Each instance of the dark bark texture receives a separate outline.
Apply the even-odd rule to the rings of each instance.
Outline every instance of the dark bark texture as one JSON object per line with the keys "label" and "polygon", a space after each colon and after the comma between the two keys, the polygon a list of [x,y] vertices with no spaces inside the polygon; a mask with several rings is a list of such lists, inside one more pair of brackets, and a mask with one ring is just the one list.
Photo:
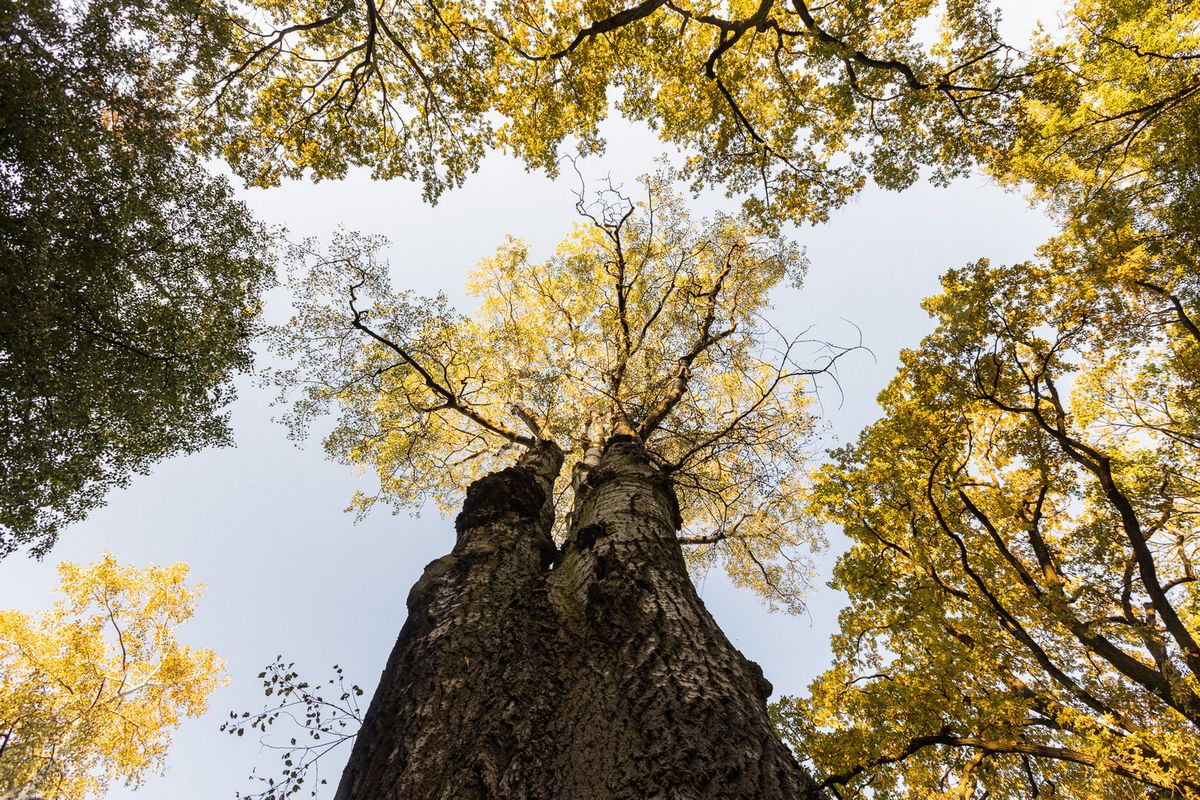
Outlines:
{"label": "dark bark texture", "polygon": [[383,674],[339,787],[336,800],[472,800],[476,798],[687,800],[706,798],[817,798],[823,796],[773,732],[764,704],[772,689],[759,668],[733,647],[704,607],[688,575],[677,539],[678,509],[669,481],[649,462],[639,442],[616,441],[579,484],[570,535],[560,554],[552,540],[552,484],[562,458],[551,444],[533,450],[517,465],[472,484],[457,523],[458,539],[452,553],[430,564],[409,596],[409,616]]}

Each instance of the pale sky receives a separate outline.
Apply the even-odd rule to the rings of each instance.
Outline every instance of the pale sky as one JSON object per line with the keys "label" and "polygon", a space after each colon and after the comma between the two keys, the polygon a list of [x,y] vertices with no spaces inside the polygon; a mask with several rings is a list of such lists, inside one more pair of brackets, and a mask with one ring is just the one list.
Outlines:
{"label": "pale sky", "polygon": [[[324,679],[335,662],[370,693],[405,617],[405,597],[424,566],[453,545],[453,523],[431,511],[418,519],[377,510],[361,523],[342,511],[356,488],[369,486],[367,478],[324,459],[318,438],[296,447],[273,417],[272,394],[245,378],[231,412],[237,447],[169,459],[109,497],[108,505],[62,533],[60,542],[42,563],[19,555],[0,561],[0,608],[38,609],[51,604],[58,560],[93,562],[109,551],[124,564],[189,562],[192,581],[208,585],[194,618],[179,633],[185,643],[213,648],[225,659],[231,683],[213,694],[207,716],[185,720],[176,735],[165,776],[151,776],[137,793],[115,785],[107,796],[114,799],[213,800],[252,788],[245,776],[256,763],[265,774],[277,774],[277,757],[260,753],[254,736],[230,737],[217,729],[230,710],[258,710],[264,701],[256,674],[280,652],[311,680]],[[873,355],[853,353],[840,368],[841,394],[833,386],[822,392],[821,415],[830,430],[822,445],[850,441],[879,413],[873,399],[895,372],[900,349],[915,346],[931,326],[918,301],[936,292],[938,274],[984,256],[1001,264],[1025,260],[1054,231],[1051,223],[1019,197],[976,177],[942,190],[922,183],[901,194],[869,189],[822,226],[791,231],[812,262],[804,288],[777,293],[773,320],[792,330],[812,325],[814,336],[852,344],[859,328]],[[327,234],[337,226],[390,236],[392,275],[397,286],[460,300],[465,272],[511,233],[532,243],[535,256],[547,254],[572,225],[574,177],[555,182],[493,155],[469,182],[433,207],[421,203],[419,187],[401,182],[378,183],[359,173],[342,182],[298,183],[243,195],[263,221],[287,226],[293,237]],[[834,536],[805,617],[769,612],[751,591],[732,589],[717,569],[699,585],[705,602],[734,645],[762,666],[778,695],[803,693],[809,680],[829,665],[828,640],[843,598],[825,585],[840,542]],[[609,155],[580,164],[589,177],[611,176],[628,184],[652,167],[662,147],[647,132],[620,122],[608,124]],[[1029,1],[1009,4],[1008,27],[1025,32],[1057,3]],[[327,761],[328,798],[339,775],[345,752]],[[276,318],[286,312],[286,297],[276,291],[267,312]],[[728,204],[708,195],[694,205],[702,213]]]}

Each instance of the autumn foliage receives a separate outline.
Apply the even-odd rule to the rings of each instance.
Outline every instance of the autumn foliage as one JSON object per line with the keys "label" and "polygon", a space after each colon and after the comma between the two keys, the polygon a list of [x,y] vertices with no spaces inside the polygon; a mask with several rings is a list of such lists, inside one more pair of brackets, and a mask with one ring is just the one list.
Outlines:
{"label": "autumn foliage", "polygon": [[[716,564],[774,605],[798,610],[823,522],[850,539],[833,579],[847,597],[830,667],[805,696],[777,703],[775,721],[830,794],[840,798],[1200,798],[1200,483],[1200,5],[1170,0],[1077,0],[1023,51],[1001,40],[998,10],[987,0],[760,0],[337,2],[318,0],[80,3],[130,49],[99,84],[79,83],[111,48],[72,29],[49,2],[12,16],[51,48],[26,47],[9,84],[23,88],[23,118],[70,121],[3,131],[24,150],[0,169],[28,197],[3,207],[15,243],[1,273],[17,322],[0,326],[0,393],[30,435],[5,437],[0,555],[27,541],[42,549],[131,474],[167,454],[224,441],[229,374],[247,366],[259,292],[268,282],[262,232],[181,146],[222,158],[251,185],[345,176],[353,167],[420,182],[427,200],[461,184],[495,150],[556,175],[566,154],[597,155],[608,114],[648,124],[678,158],[628,196],[611,185],[577,205],[583,222],[545,259],[509,239],[475,269],[469,288],[479,305],[470,316],[391,287],[381,240],[349,234],[292,247],[296,315],[274,334],[297,430],[333,410],[328,453],[376,478],[351,506],[459,507],[465,487],[542,446],[566,457],[554,487],[559,545],[572,528],[571,505],[610,442],[633,443],[671,499],[671,546],[685,545],[697,570]],[[172,632],[193,610],[183,565],[137,571],[108,559],[92,568],[63,566],[64,600],[42,616],[0,613],[0,791],[34,790],[74,799],[158,767],[179,715],[199,713],[221,670],[215,655],[179,646]],[[978,169],[1053,215],[1059,232],[1024,264],[976,262],[945,273],[941,293],[925,302],[936,329],[909,351],[879,399],[883,417],[822,462],[812,451],[814,382],[846,351],[817,347],[769,321],[775,288],[800,279],[806,265],[786,226],[821,222],[868,183],[900,190],[924,175],[942,183]],[[670,183],[722,189],[741,202],[741,213],[694,219]],[[39,229],[66,183],[75,199],[59,231]],[[141,186],[146,203],[115,204],[106,217],[88,205],[96,186],[127,202]],[[163,247],[127,259],[149,229]],[[76,240],[106,244],[75,265]],[[147,34],[126,36],[125,16]]]}
{"label": "autumn foliage", "polygon": [[192,616],[200,590],[186,586],[187,567],[183,564],[143,568],[122,566],[110,557],[88,567],[64,562],[59,566],[61,599],[45,612],[32,615],[15,611],[0,611],[0,792],[73,800],[101,794],[113,779],[136,785],[148,771],[162,770],[172,732],[183,716],[197,716],[205,712],[208,695],[224,680],[222,663],[210,649],[193,649],[177,640],[174,630]]}

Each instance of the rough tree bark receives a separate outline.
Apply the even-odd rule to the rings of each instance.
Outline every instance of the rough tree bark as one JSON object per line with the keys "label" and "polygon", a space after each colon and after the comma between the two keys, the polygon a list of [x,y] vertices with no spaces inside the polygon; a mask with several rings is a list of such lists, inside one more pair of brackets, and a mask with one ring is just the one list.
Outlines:
{"label": "rough tree bark", "polygon": [[547,681],[558,673],[545,642],[555,640],[556,627],[544,579],[557,553],[552,537],[552,486],[563,461],[558,448],[549,444],[525,454],[518,465],[477,480],[469,489],[456,524],[458,539],[451,553],[429,564],[407,598],[409,614],[373,697],[334,800],[421,800],[436,798],[470,800],[493,797],[541,797],[542,719],[549,716],[553,699]]}
{"label": "rough tree bark", "polygon": [[534,450],[517,465],[473,483],[456,524],[459,538],[451,554],[430,564],[409,597],[409,615],[373,699],[336,795],[337,800],[438,800],[486,798],[662,800],[816,798],[823,796],[773,732],[764,707],[771,690],[760,669],[734,648],[705,609],[690,580],[677,539],[678,508],[668,479],[651,464],[640,444],[628,439],[610,442],[598,464],[581,474],[569,537],[560,553],[553,544],[551,487],[562,457],[550,443]]}

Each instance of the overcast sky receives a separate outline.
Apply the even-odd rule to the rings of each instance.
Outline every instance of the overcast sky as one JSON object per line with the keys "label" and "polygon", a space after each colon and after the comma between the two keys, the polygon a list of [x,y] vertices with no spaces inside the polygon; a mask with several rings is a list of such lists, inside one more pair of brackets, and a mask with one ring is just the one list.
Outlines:
{"label": "overcast sky", "polygon": [[[407,591],[426,564],[453,546],[452,523],[431,511],[418,518],[378,510],[360,524],[342,510],[366,478],[325,460],[317,440],[297,447],[273,419],[272,394],[245,378],[231,413],[237,447],[168,460],[110,497],[107,506],[63,532],[60,543],[42,563],[16,555],[0,562],[0,608],[38,609],[52,603],[58,560],[93,562],[106,552],[130,564],[189,562],[192,580],[208,585],[195,617],[180,632],[185,643],[214,648],[226,661],[231,683],[213,694],[208,716],[184,721],[175,739],[166,776],[151,776],[137,795],[115,785],[109,798],[214,800],[251,787],[245,777],[254,764],[274,774],[273,755],[260,753],[254,737],[233,738],[217,730],[229,710],[257,710],[264,701],[255,675],[280,652],[314,680],[327,676],[335,662],[370,693],[404,620]],[[869,189],[824,225],[790,232],[807,251],[811,264],[805,286],[776,294],[773,319],[790,330],[811,326],[820,338],[847,344],[861,338],[874,354],[854,353],[840,367],[841,390],[826,386],[819,411],[829,427],[824,445],[852,440],[879,412],[873,399],[895,372],[900,348],[915,346],[931,326],[918,301],[936,292],[939,273],[979,258],[1008,263],[1024,260],[1052,233],[1052,225],[1016,194],[1004,193],[980,176],[941,190],[922,183],[901,194]],[[463,187],[430,208],[413,184],[374,182],[359,173],[342,182],[301,183],[243,194],[260,219],[287,227],[293,236],[326,235],[338,226],[389,236],[393,280],[401,287],[461,299],[464,273],[511,233],[532,243],[534,257],[548,254],[574,222],[574,176],[555,182],[496,155]],[[839,544],[835,535],[805,616],[769,613],[749,591],[732,589],[716,569],[699,586],[709,608],[734,644],[762,667],[779,694],[798,694],[829,662],[828,642],[842,598],[825,584]],[[585,176],[630,182],[651,169],[661,147],[646,131],[616,121],[608,125],[609,155],[582,163]],[[1027,0],[1007,12],[1009,29],[1027,32],[1048,3]],[[286,297],[276,291],[267,313],[276,317],[286,312]],[[328,762],[326,777],[335,785],[345,753]],[[701,212],[722,206],[721,198],[706,196],[695,203]]]}

